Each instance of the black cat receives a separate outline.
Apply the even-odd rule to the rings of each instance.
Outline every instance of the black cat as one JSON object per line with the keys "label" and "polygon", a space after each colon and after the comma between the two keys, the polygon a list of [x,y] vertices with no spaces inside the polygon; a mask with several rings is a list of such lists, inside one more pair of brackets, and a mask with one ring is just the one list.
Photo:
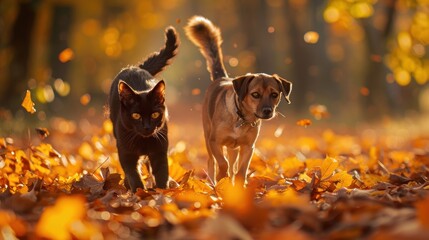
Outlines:
{"label": "black cat", "polygon": [[122,167],[126,175],[126,178],[132,191],[135,192],[137,188],[144,188],[137,167],[137,163],[140,156],[144,155],[148,157],[155,179],[156,187],[163,188],[167,188],[168,174],[168,163],[167,156],[168,144],[167,109],[165,105],[165,84],[163,80],[158,80],[153,77],[159,73],[169,64],[171,59],[177,54],[177,50],[179,43],[178,37],[174,28],[170,27],[166,29],[166,40],[164,48],[148,57],[142,64],[125,68],[116,76],[112,84],[109,97],[110,117],[113,124],[113,131],[116,139],[119,158]]}

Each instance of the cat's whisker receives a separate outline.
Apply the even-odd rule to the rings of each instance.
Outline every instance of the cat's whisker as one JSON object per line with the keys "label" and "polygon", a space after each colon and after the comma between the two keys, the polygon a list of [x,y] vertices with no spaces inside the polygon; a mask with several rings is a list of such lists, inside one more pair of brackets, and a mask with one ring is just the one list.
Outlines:
{"label": "cat's whisker", "polygon": [[155,139],[156,138],[161,144],[162,142],[167,140],[166,137],[165,132],[159,131],[157,131],[154,135]]}
{"label": "cat's whisker", "polygon": [[167,139],[166,132],[159,131],[157,134],[158,138],[161,137],[163,137],[161,138],[165,141],[167,141]]}
{"label": "cat's whisker", "polygon": [[162,143],[161,142],[160,140],[157,132],[156,132],[152,135],[158,142]]}
{"label": "cat's whisker", "polygon": [[167,141],[167,137],[166,135],[167,133],[165,129],[163,128],[159,130],[158,129],[160,128],[157,128],[152,136],[157,139],[160,143],[164,143],[162,142]]}

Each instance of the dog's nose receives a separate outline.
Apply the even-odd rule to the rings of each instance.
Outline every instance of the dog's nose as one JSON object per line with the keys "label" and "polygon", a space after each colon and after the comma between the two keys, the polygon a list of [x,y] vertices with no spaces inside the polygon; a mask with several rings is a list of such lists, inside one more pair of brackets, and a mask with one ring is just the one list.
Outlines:
{"label": "dog's nose", "polygon": [[272,109],[271,107],[266,107],[262,109],[263,114],[266,116],[267,116],[271,115],[273,110]]}

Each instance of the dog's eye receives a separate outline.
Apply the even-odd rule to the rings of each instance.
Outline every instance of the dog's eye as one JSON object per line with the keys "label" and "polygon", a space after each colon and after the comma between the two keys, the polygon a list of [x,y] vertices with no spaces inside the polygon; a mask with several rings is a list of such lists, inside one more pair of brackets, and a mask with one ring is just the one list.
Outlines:
{"label": "dog's eye", "polygon": [[278,97],[278,93],[273,92],[272,94],[271,92],[271,97],[273,98],[277,98]]}
{"label": "dog's eye", "polygon": [[138,113],[132,113],[132,115],[131,115],[133,119],[137,120],[141,118],[141,115]]}
{"label": "dog's eye", "polygon": [[257,92],[253,92],[252,94],[251,92],[251,96],[256,99],[258,99],[262,96]]}
{"label": "dog's eye", "polygon": [[155,119],[159,117],[160,115],[160,113],[158,112],[153,112],[151,115],[152,118]]}

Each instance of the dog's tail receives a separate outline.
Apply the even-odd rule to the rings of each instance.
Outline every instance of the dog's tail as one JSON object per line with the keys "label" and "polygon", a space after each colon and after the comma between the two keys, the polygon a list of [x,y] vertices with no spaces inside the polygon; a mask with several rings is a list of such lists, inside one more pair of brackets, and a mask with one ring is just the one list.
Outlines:
{"label": "dog's tail", "polygon": [[159,52],[156,52],[149,56],[143,63],[138,66],[147,71],[153,76],[157,75],[160,72],[167,66],[170,64],[172,58],[177,55],[177,51],[179,44],[179,40],[176,32],[173,26],[169,26],[171,27],[166,28],[165,34],[166,38],[165,45]]}
{"label": "dog's tail", "polygon": [[199,16],[195,16],[190,18],[185,30],[188,37],[195,45],[199,47],[200,51],[205,58],[207,62],[207,68],[211,75],[211,79],[214,80],[224,77],[228,77],[223,63],[223,58],[222,51],[220,46],[222,42],[221,34],[219,29],[213,25],[211,21],[203,17]]}

